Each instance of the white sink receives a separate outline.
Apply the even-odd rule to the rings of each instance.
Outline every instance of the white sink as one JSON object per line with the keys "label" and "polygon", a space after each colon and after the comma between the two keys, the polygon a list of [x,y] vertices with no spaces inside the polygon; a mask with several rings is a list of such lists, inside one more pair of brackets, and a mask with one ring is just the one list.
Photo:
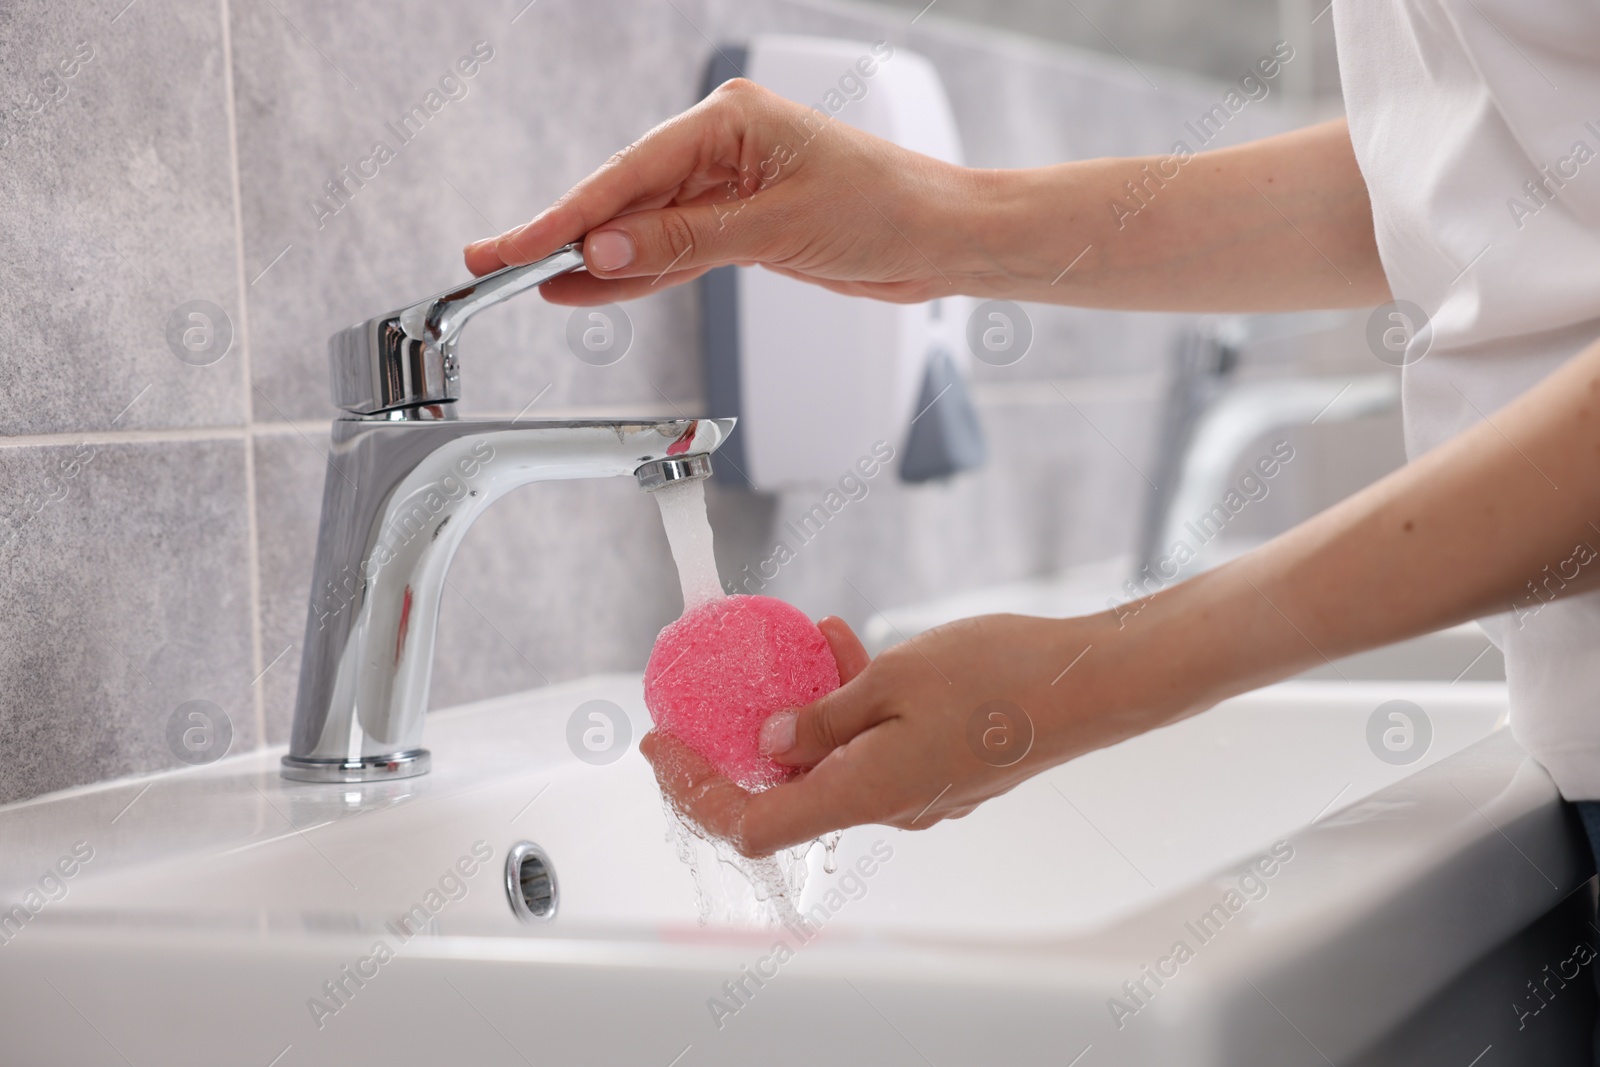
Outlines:
{"label": "white sink", "polygon": [[[0,888],[15,901],[79,841],[94,849],[58,898],[0,935],[0,1040],[5,1064],[475,1064],[1068,1064],[1185,1064],[1389,1062],[1354,1058],[1380,1041],[1404,1041],[1431,997],[1547,912],[1588,877],[1550,783],[1501,729],[1504,688],[1493,684],[1288,682],[1039,776],[966,818],[912,834],[873,826],[847,831],[833,876],[815,848],[801,909],[837,904],[808,944],[793,930],[723,922],[699,926],[689,870],[677,859],[649,768],[634,750],[606,767],[580,763],[565,746],[567,716],[586,699],[609,699],[629,711],[636,737],[647,727],[637,676],[603,676],[429,717],[430,777],[356,788],[283,782],[272,751],[162,776],[73,791],[0,809]],[[560,883],[559,910],[551,921],[528,925],[513,918],[502,873],[508,848],[527,839],[546,850]],[[1381,761],[1367,746],[1372,709],[1395,698],[1422,706],[1434,729],[1427,755],[1407,767]],[[1237,887],[1243,865],[1277,847],[1270,879],[1202,945],[1185,928]],[[1196,953],[1144,1004],[1122,990],[1187,936]],[[726,991],[744,967],[771,974],[741,1002]],[[411,911],[423,933],[395,925]]]}

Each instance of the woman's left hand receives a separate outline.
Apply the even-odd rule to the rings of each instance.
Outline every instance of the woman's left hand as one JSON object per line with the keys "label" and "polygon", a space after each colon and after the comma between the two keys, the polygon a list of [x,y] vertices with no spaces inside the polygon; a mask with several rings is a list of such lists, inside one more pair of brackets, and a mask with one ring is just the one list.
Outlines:
{"label": "woman's left hand", "polygon": [[1072,619],[988,616],[959,621],[918,635],[871,660],[845,622],[831,617],[820,624],[840,665],[842,687],[805,708],[774,714],[763,727],[762,746],[772,758],[807,770],[788,782],[752,795],[716,773],[706,761],[669,736],[651,731],[640,744],[668,798],[688,817],[747,856],[765,855],[853,825],[876,823],[917,830],[961,815],[1052,765],[1136,733],[1153,722],[1136,723],[1126,701],[1136,688],[1117,666],[1125,642],[1117,618],[1103,615]]}

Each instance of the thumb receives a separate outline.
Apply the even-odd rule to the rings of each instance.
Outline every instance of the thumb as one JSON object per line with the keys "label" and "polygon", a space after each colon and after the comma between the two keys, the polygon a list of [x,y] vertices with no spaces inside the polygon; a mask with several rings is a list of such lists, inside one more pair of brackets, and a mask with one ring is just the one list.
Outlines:
{"label": "thumb", "polygon": [[845,685],[805,707],[776,713],[763,724],[760,736],[760,746],[763,753],[784,765],[813,766],[834,750],[868,729],[891,717],[870,686],[870,667]]}
{"label": "thumb", "polygon": [[868,666],[871,659],[861,641],[846,621],[836,616],[826,616],[818,622],[818,627],[823,634],[835,659],[842,685],[848,683]]}
{"label": "thumb", "polygon": [[666,273],[718,266],[735,261],[758,262],[766,258],[769,212],[743,201],[644,210],[619,216],[590,231],[584,242],[586,267],[591,274],[605,279],[659,276]]}

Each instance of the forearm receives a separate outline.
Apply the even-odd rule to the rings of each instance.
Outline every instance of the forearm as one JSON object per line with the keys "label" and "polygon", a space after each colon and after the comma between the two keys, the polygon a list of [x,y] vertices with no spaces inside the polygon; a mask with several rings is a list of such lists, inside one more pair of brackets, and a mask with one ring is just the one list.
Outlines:
{"label": "forearm", "polygon": [[1409,465],[1244,557],[1158,594],[1137,615],[1122,611],[1117,635],[1127,649],[1160,648],[1168,663],[1145,702],[1156,717],[1177,717],[1231,695],[1321,663],[1491,613],[1512,612],[1514,627],[1538,612],[1546,600],[1600,587],[1600,344],[1593,345],[1508,407]]}
{"label": "forearm", "polygon": [[1263,311],[1371,305],[1390,298],[1374,240],[1370,202],[1342,120],[1234,147],[1195,155],[1091,160],[1029,170],[972,172],[972,199],[989,207],[973,216],[968,253],[973,265],[969,288],[980,295],[1103,308],[1185,311]]}

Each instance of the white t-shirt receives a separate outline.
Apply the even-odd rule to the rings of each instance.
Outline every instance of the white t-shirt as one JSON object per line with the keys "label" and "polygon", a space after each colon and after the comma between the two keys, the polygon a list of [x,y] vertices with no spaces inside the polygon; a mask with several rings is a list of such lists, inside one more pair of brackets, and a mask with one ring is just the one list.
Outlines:
{"label": "white t-shirt", "polygon": [[[1600,336],[1600,5],[1582,0],[1334,0],[1333,11],[1344,97],[1356,157],[1371,194],[1379,253],[1394,296],[1417,304],[1431,317],[1431,348],[1402,372],[1408,452],[1415,456],[1490,415]],[[1600,799],[1600,594],[1588,593],[1484,622],[1506,655],[1513,735],[1545,767],[1568,799]],[[1545,479],[1530,465],[1528,478]],[[1485,543],[1485,559],[1498,550]]]}

